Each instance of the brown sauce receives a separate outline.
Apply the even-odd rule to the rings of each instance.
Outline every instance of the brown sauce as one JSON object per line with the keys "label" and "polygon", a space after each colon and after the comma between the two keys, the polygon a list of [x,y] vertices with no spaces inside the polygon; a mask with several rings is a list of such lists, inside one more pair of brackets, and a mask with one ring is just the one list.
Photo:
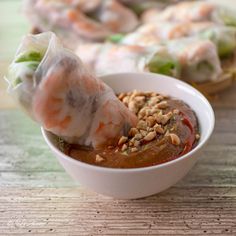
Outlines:
{"label": "brown sauce", "polygon": [[[163,115],[167,114],[171,111],[173,115],[163,127],[164,133],[157,133],[154,139],[148,142],[142,139],[139,142],[138,150],[133,152],[133,147],[128,147],[124,152],[122,145],[113,147],[108,147],[102,150],[94,150],[87,147],[82,147],[77,145],[63,144],[63,152],[75,159],[92,165],[114,168],[135,168],[153,166],[173,160],[183,155],[188,152],[196,146],[199,135],[197,119],[194,113],[188,105],[181,101],[169,97],[164,99],[168,103],[168,107],[163,109]],[[179,143],[173,142],[171,134],[175,134],[179,139]],[[129,146],[128,142],[126,146]]]}

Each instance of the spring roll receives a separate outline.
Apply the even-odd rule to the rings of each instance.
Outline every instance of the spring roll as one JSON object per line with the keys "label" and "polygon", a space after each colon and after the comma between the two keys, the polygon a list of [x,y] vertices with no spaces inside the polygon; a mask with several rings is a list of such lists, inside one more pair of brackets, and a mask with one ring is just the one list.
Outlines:
{"label": "spring roll", "polygon": [[172,76],[177,77],[179,76],[180,68],[179,64],[176,58],[168,53],[168,50],[164,47],[160,45],[153,48],[144,47],[132,45],[121,45],[108,43],[102,44],[96,43],[98,44],[89,44],[81,45],[77,48],[76,53],[82,60],[88,68],[98,75],[123,72],[142,72],[146,71],[148,72],[159,73]]}
{"label": "spring roll", "polygon": [[200,37],[198,38],[208,39],[212,41],[216,46],[218,51],[218,55],[222,58],[229,56],[235,53],[236,51],[236,28],[232,27],[220,26],[217,26],[210,28],[201,32],[198,36]]}
{"label": "spring roll", "polygon": [[217,53],[217,49],[215,45],[209,40],[204,40],[196,38],[186,38],[182,39],[168,41],[166,45],[168,49],[170,54],[177,57],[181,66],[181,78],[188,81],[199,82],[212,81],[217,80],[222,72],[220,61]]}
{"label": "spring roll", "polygon": [[88,41],[101,41],[110,35],[111,31],[106,27],[100,23],[93,20],[85,15],[79,8],[72,4],[70,4],[64,0],[26,0],[24,10],[26,15],[35,27],[41,32],[50,30],[55,32],[67,47],[74,49],[74,46],[81,42]]}
{"label": "spring roll", "polygon": [[[61,0],[64,1],[66,3],[71,5],[79,9],[83,12],[85,13],[89,13],[95,10],[96,10],[96,8],[100,5],[102,0],[88,0],[90,1],[86,0]],[[59,1],[57,0],[56,0],[54,1]]]}
{"label": "spring roll", "polygon": [[74,143],[99,148],[116,143],[120,136],[127,135],[128,130],[132,127],[136,125],[137,117],[122,103],[118,99],[111,88],[95,77],[89,74],[78,57],[68,50],[64,48],[53,33],[47,32],[35,36],[31,35],[25,37],[22,42],[11,65],[9,67],[9,72],[6,78],[9,84],[9,91],[33,119],[45,128],[70,143]]}
{"label": "spring roll", "polygon": [[210,22],[178,22],[180,23],[172,22],[161,22],[157,23],[153,23],[145,24],[137,29],[135,32],[126,35],[114,35],[109,37],[109,41],[114,41],[112,42],[130,45],[149,46],[154,46],[167,40],[177,39],[179,38],[195,36],[196,38],[203,39],[208,39],[214,43],[217,48],[219,57],[222,58],[229,56],[235,53],[236,49],[236,28],[222,25],[218,25],[214,23]]}
{"label": "spring roll", "polygon": [[118,0],[121,2],[126,5],[131,9],[138,15],[140,15],[146,10],[155,8],[156,9],[161,10],[168,5],[171,4],[175,3],[177,1],[163,0],[148,0],[142,1],[144,0]]}
{"label": "spring roll", "polygon": [[174,22],[191,21],[197,22],[202,21],[209,21],[230,26],[236,26],[236,20],[235,13],[229,9],[215,4],[208,1],[184,1],[170,6],[160,13],[158,12],[155,13],[153,10],[147,10],[144,14],[142,18],[144,22],[149,22],[170,21]]}
{"label": "spring roll", "polygon": [[164,41],[178,38],[191,36],[195,35],[200,32],[214,26],[215,25],[211,22],[196,22],[198,23],[192,22],[158,22],[154,23],[148,23],[141,26],[135,31],[134,32],[120,38],[119,43],[125,44],[132,45],[151,46]]}
{"label": "spring roll", "polygon": [[124,6],[116,0],[103,0],[100,5],[91,15],[94,18],[100,22],[113,32],[122,33],[126,33],[131,31],[135,29],[139,22],[137,17],[133,11],[128,8]]}

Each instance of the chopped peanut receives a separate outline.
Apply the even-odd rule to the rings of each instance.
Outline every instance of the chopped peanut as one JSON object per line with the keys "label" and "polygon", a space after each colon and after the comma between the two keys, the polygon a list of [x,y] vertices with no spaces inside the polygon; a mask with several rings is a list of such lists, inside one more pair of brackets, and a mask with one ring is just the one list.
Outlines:
{"label": "chopped peanut", "polygon": [[174,109],[173,112],[173,114],[178,115],[180,111],[178,109]]}
{"label": "chopped peanut", "polygon": [[122,102],[126,105],[128,105],[129,101],[129,97],[127,96],[123,98]]}
{"label": "chopped peanut", "polygon": [[137,147],[141,146],[140,145],[140,141],[135,140],[134,142],[134,146]]}
{"label": "chopped peanut", "polygon": [[138,130],[139,129],[146,130],[147,126],[146,122],[142,120],[140,120],[137,125]]}
{"label": "chopped peanut", "polygon": [[172,144],[177,146],[180,145],[181,142],[179,137],[175,134],[173,133],[169,133],[169,134],[171,141]]}
{"label": "chopped peanut", "polygon": [[162,134],[164,134],[164,130],[160,125],[156,124],[154,127],[154,129],[157,133]]}
{"label": "chopped peanut", "polygon": [[125,93],[120,93],[118,97],[121,101],[126,95]]}
{"label": "chopped peanut", "polygon": [[133,147],[132,149],[131,147],[131,152],[135,152],[139,150],[138,149],[137,147]]}
{"label": "chopped peanut", "polygon": [[138,112],[138,108],[135,102],[134,101],[130,101],[128,104],[128,108],[133,112],[136,114]]}
{"label": "chopped peanut", "polygon": [[156,108],[161,109],[165,109],[169,106],[168,105],[167,101],[163,101],[161,102],[157,104],[156,103]]}
{"label": "chopped peanut", "polygon": [[125,143],[128,139],[128,137],[122,136],[119,140],[118,145],[121,145]]}
{"label": "chopped peanut", "polygon": [[173,115],[172,112],[170,112],[162,116],[162,121],[160,122],[164,125],[168,122]]}
{"label": "chopped peanut", "polygon": [[147,119],[147,124],[149,127],[153,127],[155,123],[156,122],[154,117],[153,116],[149,116]]}
{"label": "chopped peanut", "polygon": [[142,135],[143,134],[139,133],[135,135],[134,138],[135,140],[139,140],[142,139]]}
{"label": "chopped peanut", "polygon": [[140,130],[140,134],[144,137],[147,135],[147,131],[144,130]]}
{"label": "chopped peanut", "polygon": [[123,144],[122,149],[121,147],[121,151],[123,151],[127,150],[128,147],[127,144]]}
{"label": "chopped peanut", "polygon": [[146,141],[152,141],[156,136],[156,132],[154,131],[149,133],[144,137],[145,142]]}
{"label": "chopped peanut", "polygon": [[105,160],[105,159],[98,154],[97,153],[95,161],[98,163],[100,163]]}
{"label": "chopped peanut", "polygon": [[134,128],[131,128],[129,132],[129,136],[133,137],[137,134],[139,133],[138,129],[133,127]]}

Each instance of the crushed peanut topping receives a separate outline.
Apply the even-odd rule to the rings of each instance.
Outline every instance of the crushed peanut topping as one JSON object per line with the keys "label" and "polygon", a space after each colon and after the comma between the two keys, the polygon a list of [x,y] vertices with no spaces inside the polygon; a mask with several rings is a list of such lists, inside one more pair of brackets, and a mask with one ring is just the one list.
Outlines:
{"label": "crushed peanut topping", "polygon": [[131,147],[131,152],[135,152],[139,150],[138,149],[137,147],[133,147],[132,149]]}
{"label": "crushed peanut topping", "polygon": [[130,137],[134,137],[135,135],[139,133],[138,129],[133,127],[133,128],[130,129],[129,134]]}
{"label": "crushed peanut topping", "polygon": [[139,129],[146,130],[147,128],[147,124],[144,120],[140,120],[137,125],[138,130]]}
{"label": "crushed peanut topping", "polygon": [[145,141],[151,141],[156,137],[156,133],[154,130],[153,132],[149,132],[144,138]]}
{"label": "crushed peanut topping", "polygon": [[121,147],[121,151],[126,151],[128,147],[127,144],[123,144],[122,149]]}
{"label": "crushed peanut topping", "polygon": [[142,138],[142,134],[138,133],[134,136],[135,141],[136,140],[141,140]]}
{"label": "crushed peanut topping", "polygon": [[177,146],[180,145],[181,142],[179,137],[175,134],[173,133],[169,133],[169,135],[168,135],[170,138],[172,144]]}
{"label": "crushed peanut topping", "polygon": [[163,101],[161,102],[156,104],[156,108],[161,109],[165,109],[169,106],[168,105],[167,101]]}
{"label": "crushed peanut topping", "polygon": [[101,156],[98,154],[97,153],[95,161],[98,163],[100,163],[104,161],[105,159]]}
{"label": "crushed peanut topping", "polygon": [[177,115],[181,112],[177,109],[174,109],[173,112],[173,114]]}
{"label": "crushed peanut topping", "polygon": [[154,129],[156,132],[160,134],[164,134],[165,131],[164,130],[161,126],[162,125],[156,124],[155,123]]}
{"label": "crushed peanut topping", "polygon": [[121,145],[125,143],[128,139],[127,137],[123,136],[119,139],[118,145]]}
{"label": "crushed peanut topping", "polygon": [[128,137],[124,136],[121,137],[118,142],[119,149],[122,152],[135,152],[141,149],[143,144],[151,142],[160,136],[160,137],[169,136],[172,144],[176,145],[180,145],[181,141],[177,135],[173,133],[175,129],[168,124],[172,118],[175,119],[174,116],[179,114],[179,110],[177,109],[170,111],[168,102],[169,96],[164,96],[154,92],[141,92],[134,90],[133,92],[123,93],[119,93],[118,98],[134,113],[135,113],[139,120],[136,126],[131,128],[128,133]]}

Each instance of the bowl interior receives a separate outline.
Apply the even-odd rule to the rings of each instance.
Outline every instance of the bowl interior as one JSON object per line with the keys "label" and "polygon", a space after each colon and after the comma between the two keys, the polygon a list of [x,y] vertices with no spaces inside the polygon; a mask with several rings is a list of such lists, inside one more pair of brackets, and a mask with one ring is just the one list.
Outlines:
{"label": "bowl interior", "polygon": [[115,93],[131,91],[135,89],[141,91],[152,91],[157,92],[161,94],[170,96],[181,100],[188,104],[196,114],[199,123],[200,133],[201,137],[197,146],[193,150],[181,157],[166,163],[155,166],[139,168],[125,169],[119,169],[107,168],[96,166],[92,166],[88,164],[73,159],[60,152],[57,147],[57,143],[55,140],[55,136],[42,128],[42,132],[45,139],[47,143],[55,153],[73,163],[77,165],[82,165],[90,168],[111,170],[112,172],[121,171],[142,171],[143,169],[147,169],[160,168],[175,162],[177,162],[199,149],[204,145],[209,138],[212,133],[214,126],[215,121],[213,109],[205,97],[198,91],[191,86],[179,80],[168,77],[163,75],[159,75],[151,73],[121,73],[119,74],[112,74],[100,77],[103,81],[111,87],[115,92]]}
{"label": "bowl interior", "polygon": [[125,92],[131,91],[135,89],[141,91],[151,91],[158,92],[161,94],[170,96],[181,100],[188,104],[195,113],[198,119],[201,136],[198,146],[203,142],[205,142],[209,137],[214,129],[215,119],[213,110],[207,99],[197,90],[191,86],[186,83],[176,79],[167,76],[151,73],[122,73],[120,74],[108,75],[100,77],[103,81],[111,87],[116,93]]}

